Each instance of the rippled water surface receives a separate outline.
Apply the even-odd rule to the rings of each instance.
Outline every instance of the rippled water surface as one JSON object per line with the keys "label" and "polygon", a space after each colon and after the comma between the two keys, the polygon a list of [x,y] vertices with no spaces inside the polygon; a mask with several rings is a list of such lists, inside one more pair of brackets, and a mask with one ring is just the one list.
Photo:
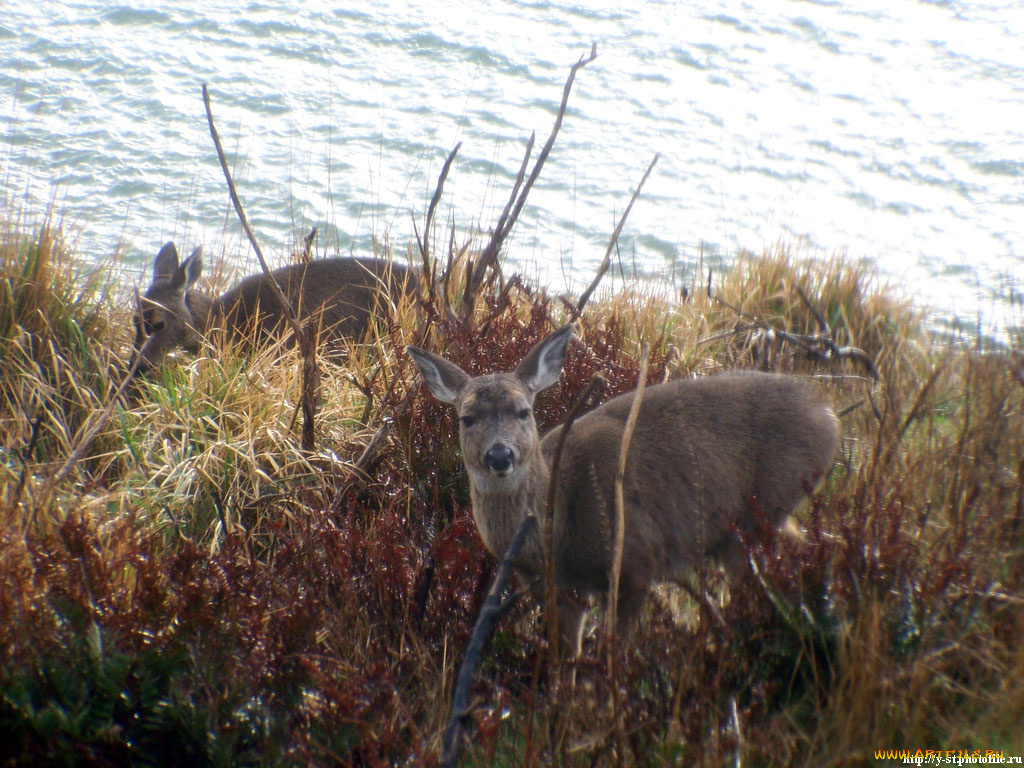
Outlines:
{"label": "rippled water surface", "polygon": [[79,230],[82,251],[100,258],[122,246],[141,275],[160,243],[173,237],[184,247],[241,241],[207,127],[200,88],[208,82],[216,118],[250,217],[264,242],[283,252],[316,225],[329,249],[367,251],[373,237],[405,247],[413,238],[413,216],[420,224],[447,151],[463,142],[438,218],[464,231],[496,221],[533,130],[540,147],[550,131],[570,65],[597,43],[599,58],[580,72],[561,133],[507,252],[558,290],[588,281],[617,218],[654,153],[662,158],[630,218],[623,241],[623,258],[644,272],[691,271],[700,255],[712,262],[783,240],[810,256],[843,252],[872,260],[904,287],[944,313],[997,325],[1024,282],[1024,14],[1020,2],[926,2],[902,0],[633,3],[502,0],[445,3],[331,2],[114,3],[6,0],[0,6],[0,116],[5,122],[0,163],[6,195],[56,203]]}

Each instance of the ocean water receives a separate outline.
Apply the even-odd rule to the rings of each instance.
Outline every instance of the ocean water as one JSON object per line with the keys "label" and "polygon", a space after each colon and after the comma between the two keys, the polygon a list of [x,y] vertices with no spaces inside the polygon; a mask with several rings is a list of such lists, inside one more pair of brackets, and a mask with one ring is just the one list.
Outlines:
{"label": "ocean water", "polygon": [[147,279],[151,258],[166,239],[251,266],[207,127],[200,85],[208,83],[214,115],[250,219],[266,250],[282,255],[316,225],[320,251],[368,253],[375,239],[404,251],[420,228],[442,164],[455,142],[463,142],[436,218],[435,242],[489,228],[503,208],[529,136],[536,131],[538,152],[550,132],[570,65],[597,44],[598,58],[579,72],[559,137],[506,251],[507,260],[556,290],[580,290],[590,279],[632,191],[655,153],[662,156],[619,241],[623,268],[691,281],[698,263],[724,270],[737,252],[785,243],[800,255],[827,257],[837,252],[876,263],[886,279],[933,309],[938,323],[960,321],[992,332],[1020,317],[1024,269],[1024,5],[999,0],[764,0],[651,0],[631,6],[602,0],[401,2],[244,0],[198,3],[5,0],[0,5],[0,166],[4,194],[39,209],[51,202],[73,227],[81,252],[100,261],[119,249],[124,255],[126,292]]}

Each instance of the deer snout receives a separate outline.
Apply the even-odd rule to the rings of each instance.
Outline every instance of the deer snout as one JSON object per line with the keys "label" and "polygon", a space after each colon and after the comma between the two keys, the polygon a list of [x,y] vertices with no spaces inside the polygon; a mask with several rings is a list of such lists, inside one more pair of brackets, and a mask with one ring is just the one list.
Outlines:
{"label": "deer snout", "polygon": [[134,369],[133,378],[144,377],[154,366],[154,357],[160,353],[159,335],[150,335],[136,340],[129,364],[129,370]]}
{"label": "deer snout", "polygon": [[137,350],[133,352],[133,353],[129,363],[129,369],[132,373],[133,378],[144,376],[148,371],[151,366],[149,365],[147,361],[141,358]]}
{"label": "deer snout", "polygon": [[484,456],[484,464],[487,469],[500,476],[508,474],[514,467],[516,457],[513,449],[506,445],[499,443],[488,449]]}

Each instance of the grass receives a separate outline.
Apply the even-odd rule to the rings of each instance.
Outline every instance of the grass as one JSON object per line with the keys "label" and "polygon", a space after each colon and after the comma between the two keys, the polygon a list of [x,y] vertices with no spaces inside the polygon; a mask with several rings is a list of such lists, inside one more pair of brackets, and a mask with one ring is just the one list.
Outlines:
{"label": "grass", "polygon": [[[86,421],[109,400],[126,368],[131,311],[104,271],[85,268],[54,222],[7,215],[0,242],[0,764],[382,765],[436,763],[457,664],[494,568],[472,524],[451,411],[425,394],[402,350],[407,343],[427,343],[472,372],[507,368],[567,316],[562,302],[516,283],[478,303],[473,329],[447,320],[434,296],[419,310],[411,302],[382,318],[369,345],[353,345],[325,366],[315,454],[298,448],[299,366],[293,351],[277,348],[246,354],[221,341],[164,369],[104,425],[75,471],[55,487],[48,480],[71,452]],[[606,371],[609,395],[635,387],[641,341],[651,342],[650,381],[735,367],[765,367],[817,377],[843,415],[843,452],[824,488],[799,514],[802,539],[764,533],[748,545],[756,567],[719,607],[724,623],[669,589],[652,602],[630,646],[605,653],[591,633],[570,690],[563,670],[549,669],[538,612],[525,600],[499,625],[475,689],[475,734],[464,760],[473,765],[876,765],[875,750],[997,750],[1024,755],[1024,412],[1024,360],[1019,349],[979,352],[972,340],[935,342],[915,307],[894,297],[867,266],[839,260],[807,262],[779,249],[712,276],[713,298],[696,281],[679,300],[669,286],[639,286],[597,301],[585,311],[561,381],[537,401],[543,428],[559,423],[596,370]],[[811,361],[751,319],[797,334],[818,333],[818,323],[796,286],[815,302],[840,344],[862,348],[876,362],[877,381],[855,360]],[[372,436],[385,421],[392,425],[371,461],[355,466]]]}

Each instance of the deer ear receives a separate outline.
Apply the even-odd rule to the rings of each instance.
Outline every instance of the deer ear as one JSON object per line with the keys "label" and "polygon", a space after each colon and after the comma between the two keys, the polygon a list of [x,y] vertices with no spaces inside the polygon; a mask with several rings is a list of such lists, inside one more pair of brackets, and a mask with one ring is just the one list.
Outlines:
{"label": "deer ear", "polygon": [[154,282],[163,279],[170,279],[178,268],[179,262],[177,250],[173,242],[167,242],[160,250],[155,259],[153,277]]}
{"label": "deer ear", "polygon": [[573,331],[573,323],[568,323],[535,346],[519,364],[514,373],[533,395],[553,385],[559,377],[563,366],[568,343]]}
{"label": "deer ear", "polygon": [[409,346],[405,349],[417,365],[432,394],[440,401],[451,404],[455,404],[462,389],[470,377],[460,367],[438,356],[414,346]]}
{"label": "deer ear", "polygon": [[202,245],[196,247],[187,259],[180,265],[175,273],[173,280],[173,284],[177,289],[183,286],[186,290],[192,286],[199,278],[202,272]]}

